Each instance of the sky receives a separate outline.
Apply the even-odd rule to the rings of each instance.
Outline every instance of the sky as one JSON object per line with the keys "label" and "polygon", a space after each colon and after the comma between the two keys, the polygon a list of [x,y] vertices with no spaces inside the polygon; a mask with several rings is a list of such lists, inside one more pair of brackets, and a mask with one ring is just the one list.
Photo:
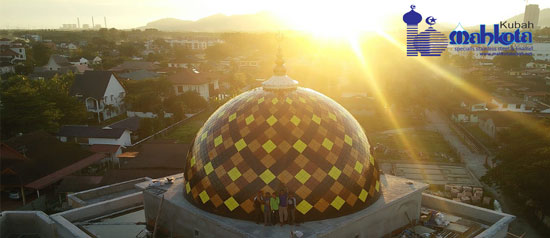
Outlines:
{"label": "sky", "polygon": [[[305,28],[313,25],[334,24],[378,25],[385,22],[399,20],[404,13],[410,10],[409,5],[416,4],[416,10],[424,16],[433,16],[441,21],[453,24],[460,22],[465,26],[483,24],[493,24],[523,12],[526,2],[522,0],[418,0],[414,1],[406,0],[384,1],[359,0],[355,1],[349,0],[328,1],[318,0],[281,0],[273,1],[251,0],[85,0],[0,0],[0,29],[7,29],[20,28],[27,29],[46,28],[55,29],[66,23],[76,24],[76,18],[80,17],[80,24],[91,24],[91,19],[93,15],[95,23],[103,25],[103,16],[107,17],[108,27],[114,27],[120,29],[127,29],[143,26],[152,21],[168,17],[186,20],[195,20],[214,14],[220,13],[228,15],[256,13],[262,11],[269,11]],[[541,9],[550,8],[550,0],[531,0],[528,4],[539,4]]]}

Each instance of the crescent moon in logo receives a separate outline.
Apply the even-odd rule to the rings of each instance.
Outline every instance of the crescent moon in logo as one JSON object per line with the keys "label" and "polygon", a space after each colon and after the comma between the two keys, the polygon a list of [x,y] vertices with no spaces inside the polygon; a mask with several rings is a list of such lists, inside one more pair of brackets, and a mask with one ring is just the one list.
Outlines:
{"label": "crescent moon in logo", "polygon": [[436,21],[436,19],[432,16],[430,16],[426,18],[425,22],[429,25],[434,25]]}

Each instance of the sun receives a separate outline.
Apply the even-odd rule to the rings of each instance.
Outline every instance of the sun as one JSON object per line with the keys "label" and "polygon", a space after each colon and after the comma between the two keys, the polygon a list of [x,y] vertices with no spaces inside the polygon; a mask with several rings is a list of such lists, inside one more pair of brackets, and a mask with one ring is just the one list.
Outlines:
{"label": "sun", "polygon": [[313,2],[306,1],[294,6],[290,9],[287,8],[279,14],[294,29],[311,33],[316,36],[334,38],[348,38],[353,36],[357,36],[360,32],[373,31],[379,30],[380,17],[375,10],[377,4],[370,1],[354,1],[342,0],[336,2],[330,1],[322,2],[322,1],[311,3]]}

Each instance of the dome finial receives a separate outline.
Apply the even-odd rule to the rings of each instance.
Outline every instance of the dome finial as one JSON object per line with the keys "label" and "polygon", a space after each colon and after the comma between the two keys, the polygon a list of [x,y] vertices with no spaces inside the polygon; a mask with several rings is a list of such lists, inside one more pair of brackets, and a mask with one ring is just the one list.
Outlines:
{"label": "dome finial", "polygon": [[281,42],[284,36],[279,32],[277,37],[278,45],[278,49],[276,55],[275,66],[273,69],[274,74],[271,78],[262,83],[263,89],[268,90],[293,90],[297,88],[298,82],[287,76],[281,49]]}
{"label": "dome finial", "polygon": [[273,70],[275,76],[285,76],[286,74],[286,69],[284,65],[284,60],[282,54],[281,45],[282,39],[283,41],[283,36],[281,32],[280,31],[277,37],[278,45],[278,49],[276,55],[277,59],[275,60],[275,64],[276,64]]}

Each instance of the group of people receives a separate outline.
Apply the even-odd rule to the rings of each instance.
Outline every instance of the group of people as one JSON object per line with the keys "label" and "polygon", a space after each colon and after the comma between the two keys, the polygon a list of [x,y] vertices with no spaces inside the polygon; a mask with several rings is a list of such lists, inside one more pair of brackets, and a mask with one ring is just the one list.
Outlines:
{"label": "group of people", "polygon": [[282,227],[286,223],[293,225],[296,221],[296,206],[297,202],[295,197],[292,192],[288,193],[285,189],[281,189],[279,193],[275,192],[271,193],[268,192],[264,193],[260,190],[254,198],[254,203],[257,225],[263,221],[265,226],[276,225],[278,221]]}

